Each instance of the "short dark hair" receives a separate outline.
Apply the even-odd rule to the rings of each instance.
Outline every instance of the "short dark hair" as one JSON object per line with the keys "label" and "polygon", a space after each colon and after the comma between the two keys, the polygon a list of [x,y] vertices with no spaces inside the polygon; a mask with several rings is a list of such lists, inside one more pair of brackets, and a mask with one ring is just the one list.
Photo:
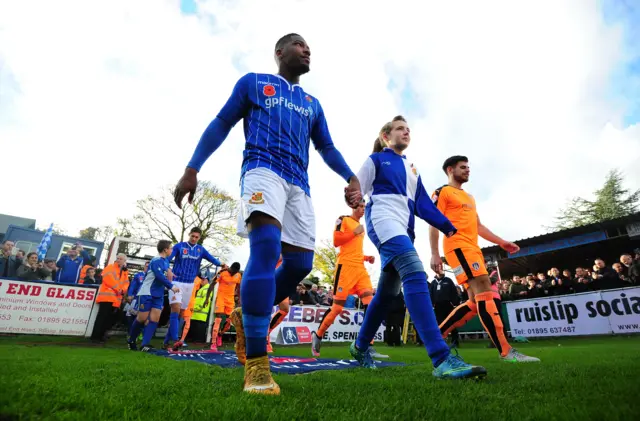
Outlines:
{"label": "short dark hair", "polygon": [[401,115],[397,115],[389,122],[385,123],[381,129],[378,137],[374,142],[373,149],[373,153],[377,153],[382,151],[386,146],[386,144],[383,139],[383,134],[389,135],[393,126],[393,122],[400,121],[407,122],[405,118]]}
{"label": "short dark hair", "polygon": [[465,156],[457,155],[449,157],[445,160],[442,167],[443,171],[447,174],[447,168],[450,167],[454,167],[460,162],[468,162],[468,158]]}
{"label": "short dark hair", "polygon": [[301,37],[299,34],[295,33],[290,33],[288,34],[287,34],[282,37],[276,42],[274,51],[276,51],[283,48],[293,37]]}
{"label": "short dark hair", "polygon": [[37,257],[37,253],[35,252],[31,252],[26,255],[27,260],[31,257],[29,256],[36,255]]}
{"label": "short dark hair", "polygon": [[157,250],[160,254],[161,253],[166,249],[171,247],[171,241],[167,240],[160,240],[157,244]]}
{"label": "short dark hair", "polygon": [[190,234],[195,233],[197,233],[201,235],[202,237],[202,230],[198,227],[194,227],[190,230]]}
{"label": "short dark hair", "polygon": [[233,264],[232,262],[231,269],[232,269],[236,271],[239,271],[241,267],[240,263],[238,262],[234,262]]}

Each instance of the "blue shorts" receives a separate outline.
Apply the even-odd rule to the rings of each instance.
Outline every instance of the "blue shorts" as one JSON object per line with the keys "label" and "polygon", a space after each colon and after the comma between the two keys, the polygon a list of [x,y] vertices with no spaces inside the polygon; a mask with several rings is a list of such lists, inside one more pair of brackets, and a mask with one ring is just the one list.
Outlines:
{"label": "blue shorts", "polygon": [[153,308],[157,309],[162,310],[164,302],[164,297],[153,297],[149,295],[142,295],[137,297],[137,304],[139,312],[148,312]]}

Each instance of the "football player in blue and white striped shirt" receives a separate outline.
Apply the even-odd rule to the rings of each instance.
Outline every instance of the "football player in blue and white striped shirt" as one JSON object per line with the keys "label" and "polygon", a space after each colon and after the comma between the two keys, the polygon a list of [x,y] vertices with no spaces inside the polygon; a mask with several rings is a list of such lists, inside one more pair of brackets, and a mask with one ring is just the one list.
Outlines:
{"label": "football player in blue and white striped shirt", "polygon": [[453,356],[442,337],[431,304],[426,273],[414,246],[415,235],[414,228],[416,217],[424,220],[448,236],[456,235],[456,227],[436,208],[424,187],[421,178],[413,164],[409,162],[403,154],[410,142],[410,130],[406,121],[402,116],[397,116],[383,127],[375,144],[373,153],[365,162],[358,175],[362,188],[362,194],[369,197],[365,212],[367,234],[380,253],[382,271],[375,296],[369,305],[356,341],[350,347],[351,354],[363,367],[376,368],[370,350],[370,343],[386,315],[393,300],[403,287],[406,305],[416,328],[423,341],[434,366],[433,375],[440,378],[454,378],[485,377],[486,369],[467,364],[458,356]]}
{"label": "football player in blue and white striped shirt", "polygon": [[[350,205],[356,207],[361,198],[359,181],[334,145],[329,132],[323,109],[317,98],[305,91],[299,84],[299,77],[310,70],[310,48],[302,37],[296,34],[287,34],[275,44],[275,58],[279,68],[278,74],[248,73],[236,83],[230,98],[205,131],[185,172],[175,190],[175,200],[179,207],[187,192],[191,203],[197,184],[196,175],[206,160],[221,144],[238,121],[242,120],[246,142],[241,172],[241,211],[239,217],[238,233],[249,238],[250,256],[241,285],[242,310],[236,309],[230,317],[237,330],[236,352],[241,363],[246,357],[244,390],[250,393],[279,394],[280,390],[271,375],[267,355],[266,342],[272,306],[287,297],[312,269],[313,255],[315,244],[315,220],[307,174],[310,140],[328,166],[348,183],[346,198]],[[276,272],[276,264],[282,252],[283,262]]]}
{"label": "football player in blue and white striped shirt", "polygon": [[190,230],[188,241],[175,244],[169,257],[168,262],[174,260],[173,273],[175,275],[174,284],[179,288],[179,292],[175,293],[169,290],[169,303],[171,307],[169,326],[164,342],[164,347],[167,348],[170,340],[173,341],[173,350],[176,351],[183,346],[183,342],[178,340],[180,327],[180,321],[183,317],[184,310],[188,308],[189,303],[191,299],[196,277],[200,272],[201,263],[203,258],[216,266],[220,266],[226,269],[226,265],[222,263],[208,252],[199,242],[202,235],[202,231],[199,227],[195,227]]}

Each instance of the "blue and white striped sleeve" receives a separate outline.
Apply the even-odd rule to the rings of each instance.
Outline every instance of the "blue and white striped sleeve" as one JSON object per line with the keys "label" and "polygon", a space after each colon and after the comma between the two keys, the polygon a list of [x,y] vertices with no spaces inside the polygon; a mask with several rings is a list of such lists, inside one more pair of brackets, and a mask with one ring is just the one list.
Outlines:
{"label": "blue and white striped sleeve", "polygon": [[362,197],[369,196],[370,200],[373,190],[373,182],[375,179],[376,174],[376,170],[375,165],[372,158],[370,156],[365,162],[357,174],[357,177],[360,182]]}
{"label": "blue and white striped sleeve", "polygon": [[443,233],[448,236],[455,234],[457,230],[449,220],[438,209],[434,204],[430,196],[424,187],[420,176],[418,177],[415,198],[416,215]]}

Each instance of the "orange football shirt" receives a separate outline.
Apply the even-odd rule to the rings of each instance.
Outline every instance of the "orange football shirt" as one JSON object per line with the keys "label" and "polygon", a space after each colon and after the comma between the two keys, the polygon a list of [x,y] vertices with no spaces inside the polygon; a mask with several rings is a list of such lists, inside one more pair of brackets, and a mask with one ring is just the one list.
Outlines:
{"label": "orange football shirt", "polygon": [[228,271],[224,271],[219,275],[218,282],[219,285],[218,290],[218,296],[233,296],[235,291],[236,285],[240,283],[241,279],[241,274],[237,273],[232,276]]}
{"label": "orange football shirt", "polygon": [[341,248],[337,257],[336,265],[341,264],[355,264],[362,265],[364,261],[363,244],[365,233],[357,235],[353,232],[361,223],[349,216],[341,216],[336,222],[333,239],[334,239],[334,246]]}
{"label": "orange football shirt", "polygon": [[469,247],[478,248],[478,218],[474,197],[463,190],[447,185],[445,185],[434,192],[432,199],[437,207],[452,223],[458,230],[456,234],[449,238],[445,237],[443,244],[445,254],[455,249]]}

